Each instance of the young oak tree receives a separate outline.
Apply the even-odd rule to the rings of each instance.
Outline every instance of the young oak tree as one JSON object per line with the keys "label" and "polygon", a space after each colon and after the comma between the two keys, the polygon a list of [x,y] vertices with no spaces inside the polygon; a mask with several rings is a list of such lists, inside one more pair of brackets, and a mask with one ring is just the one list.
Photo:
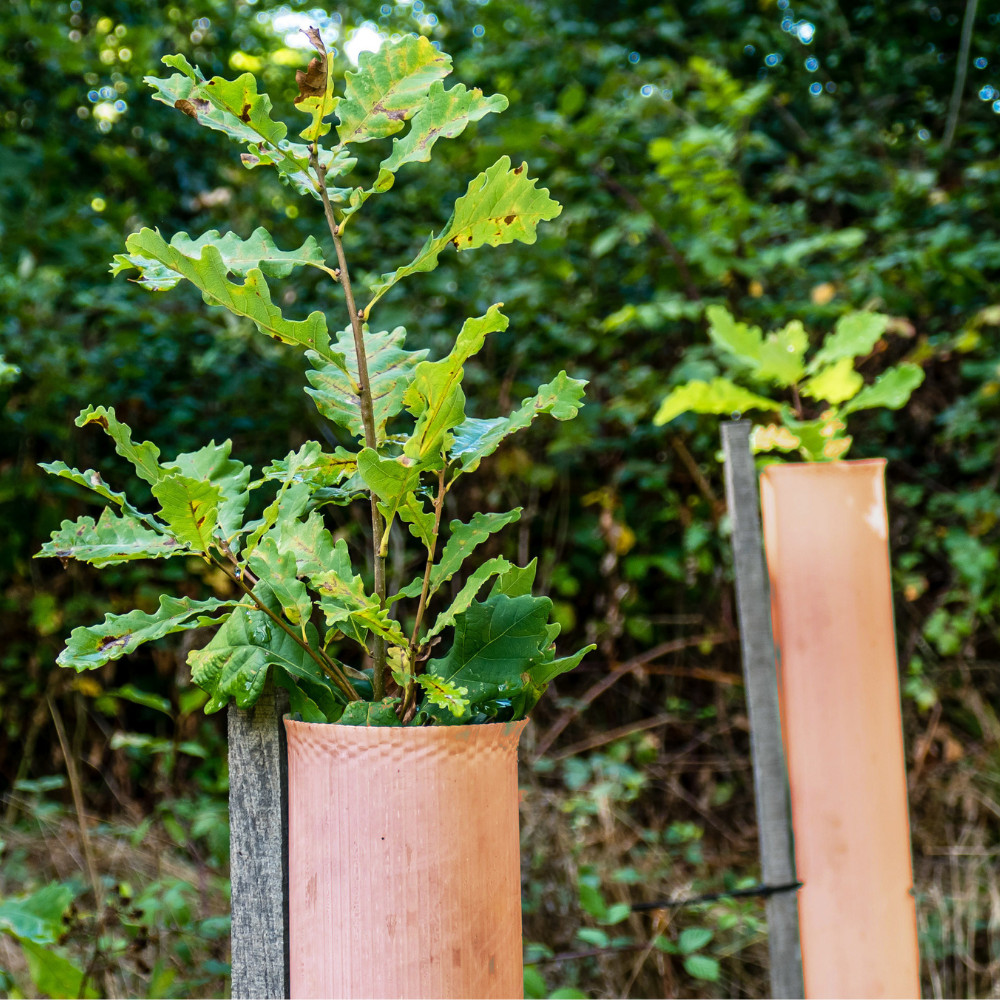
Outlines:
{"label": "young oak tree", "polygon": [[[520,719],[533,707],[551,679],[578,664],[589,648],[558,658],[549,598],[532,596],[535,562],[520,568],[499,555],[480,563],[445,607],[440,594],[480,543],[519,517],[520,508],[442,525],[445,498],[459,479],[540,414],[571,420],[580,408],[585,383],[561,372],[509,415],[485,419],[465,415],[464,364],[509,323],[498,303],[464,323],[449,354],[437,362],[405,347],[405,330],[379,331],[370,324],[378,301],[405,277],[433,270],[449,245],[459,252],[514,242],[535,243],[537,224],[557,217],[562,207],[506,156],[472,180],[442,229],[429,235],[414,259],[372,282],[363,307],[355,297],[344,243],[351,219],[370,199],[388,192],[402,166],[429,160],[438,139],[458,137],[468,124],[507,108],[506,98],[443,83],[452,61],[425,38],[411,35],[360,56],[358,71],[347,72],[342,95],[336,95],[333,65],[317,28],[305,32],[318,55],[296,77],[300,92],[294,104],[309,120],[295,142],[250,72],[231,80],[206,77],[180,54],[163,57],[175,73],[165,79],[146,77],[157,99],[245,147],[240,157],[245,168],[271,167],[299,194],[316,202],[337,257],[333,263],[313,235],[295,250],[280,250],[263,226],[243,240],[234,233],[176,234],[169,240],[150,228],[130,236],[111,273],[138,272],[137,283],[155,293],[189,280],[210,306],[224,307],[271,338],[306,352],[308,391],[320,413],[355,442],[327,452],[313,440],[263,469],[259,477],[230,455],[230,440],[164,460],[156,444],[135,441],[112,407],[87,407],[76,425],[99,424],[149,487],[157,507],[146,513],[92,470],[82,472],[55,461],[42,468],[88,488],[108,503],[99,517],[65,521],[39,554],[105,566],[136,559],[196,556],[225,571],[241,595],[231,600],[162,596],[156,612],[134,611],[74,630],[57,662],[77,670],[94,669],[168,633],[206,626],[218,627],[208,645],[189,654],[193,680],[211,694],[205,711],[254,704],[268,675],[289,691],[292,709],[307,721],[370,725],[453,724]],[[323,311],[290,320],[275,303],[270,282],[303,267],[318,269],[340,287],[350,324],[332,331]],[[330,532],[322,508],[359,502],[371,508],[371,583],[354,567],[346,541]],[[408,539],[422,551],[423,572],[393,595],[387,592],[385,568],[390,546]],[[402,133],[368,184],[354,184],[357,145]],[[250,492],[267,491],[261,517],[245,519]],[[345,643],[354,643],[360,668],[340,652]],[[336,115],[335,141],[323,142]],[[440,636],[445,653],[431,656]],[[398,520],[408,531],[391,533]]]}

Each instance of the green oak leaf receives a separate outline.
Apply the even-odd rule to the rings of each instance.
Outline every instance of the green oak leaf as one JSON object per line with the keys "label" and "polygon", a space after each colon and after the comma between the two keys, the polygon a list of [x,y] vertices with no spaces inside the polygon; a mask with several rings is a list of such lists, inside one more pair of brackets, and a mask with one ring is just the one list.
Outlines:
{"label": "green oak leaf", "polygon": [[422,361],[417,367],[403,398],[404,405],[416,419],[415,429],[404,445],[404,456],[422,468],[440,468],[443,453],[451,444],[450,430],[464,421],[465,396],[461,386],[465,362],[481,349],[487,334],[505,330],[510,322],[499,310],[501,303],[491,306],[485,315],[465,320],[452,350],[446,358],[437,362]]}
{"label": "green oak leaf", "polygon": [[393,174],[406,163],[430,161],[432,146],[441,138],[454,138],[461,134],[469,123],[477,121],[491,113],[500,113],[508,107],[507,97],[498,94],[486,98],[478,87],[470,90],[460,83],[446,91],[442,81],[435,81],[430,87],[426,101],[414,117],[407,135],[401,139],[393,139],[391,154],[380,163],[380,181],[387,174]]}
{"label": "green oak leaf", "polygon": [[885,332],[891,318],[882,314],[859,311],[855,311],[844,315],[839,318],[832,333],[828,334],[819,350],[812,358],[806,371],[810,374],[817,372],[825,366],[834,364],[844,359],[851,359],[869,354]]}
{"label": "green oak leaf", "polygon": [[468,689],[452,682],[430,674],[422,674],[415,678],[417,684],[423,689],[426,700],[429,704],[448,711],[455,717],[460,717],[466,714],[469,707]]}
{"label": "green oak leaf", "polygon": [[144,558],[165,558],[189,551],[188,547],[169,535],[151,530],[131,515],[116,515],[106,508],[95,523],[91,517],[83,517],[75,522],[67,520],[63,521],[59,530],[52,533],[50,541],[44,544],[35,557],[56,557],[62,560],[75,559],[100,567]]}
{"label": "green oak leaf", "polygon": [[258,578],[265,580],[273,592],[285,615],[292,624],[297,626],[304,622],[308,622],[312,613],[313,605],[305,585],[297,577],[297,566],[294,554],[289,551],[279,551],[274,537],[270,534],[263,537],[248,560],[249,567]]}
{"label": "green oak leaf", "polygon": [[548,618],[551,608],[550,599],[525,596],[511,598],[501,594],[491,597],[484,603],[475,602],[465,611],[456,616],[454,641],[446,656],[428,661],[426,673],[467,688],[471,704],[520,689],[523,684],[522,675],[537,662],[549,642]]}
{"label": "green oak leaf", "polygon": [[411,465],[400,459],[380,457],[376,451],[365,447],[358,455],[357,464],[359,474],[372,492],[381,502],[378,507],[382,511],[386,524],[381,546],[383,556],[388,542],[388,535],[398,509],[419,485],[420,469]]}
{"label": "green oak leaf", "polygon": [[653,420],[655,425],[662,425],[687,412],[729,415],[750,410],[778,411],[780,404],[743,388],[727,379],[718,376],[709,383],[702,381],[693,381],[674,388],[664,399]]}
{"label": "green oak leaf", "polygon": [[572,419],[581,407],[586,381],[568,377],[565,372],[560,372],[556,379],[540,387],[536,394],[523,400],[520,408],[508,416],[488,419],[467,418],[453,430],[454,438],[449,455],[451,460],[459,462],[464,473],[474,471],[482,459],[492,454],[506,437],[529,426],[538,415],[548,414],[561,421]]}
{"label": "green oak leaf", "polygon": [[838,360],[818,370],[817,373],[803,383],[800,391],[811,398],[837,405],[855,396],[864,387],[864,380],[860,374],[854,370],[853,357],[843,357]]}
{"label": "green oak leaf", "polygon": [[148,76],[143,81],[153,89],[154,99],[178,109],[201,125],[221,132],[234,141],[248,145],[249,152],[243,155],[243,163],[250,168],[263,164],[273,165],[283,179],[299,191],[319,198],[318,182],[310,170],[308,145],[288,142],[286,124],[271,118],[272,105],[269,95],[257,93],[257,80],[248,72],[231,81],[218,77],[208,80],[181,55],[167,55],[161,61],[181,72],[165,79]]}
{"label": "green oak leaf", "polygon": [[512,566],[507,570],[496,580],[489,596],[491,597],[497,594],[504,594],[511,597],[530,595],[537,569],[537,557],[524,567]]}
{"label": "green oak leaf", "polygon": [[139,477],[151,484],[156,483],[165,473],[159,463],[159,448],[151,442],[133,443],[131,429],[117,419],[114,408],[101,406],[95,407],[91,405],[84,409],[75,420],[76,426],[82,427],[95,422],[113,439],[117,453],[132,463]]}
{"label": "green oak leaf", "polygon": [[845,415],[861,409],[883,407],[889,409],[899,409],[907,403],[914,390],[923,383],[925,375],[919,365],[904,363],[886,370],[875,382],[867,386],[845,404],[841,411]]}
{"label": "green oak leaf", "polygon": [[[409,528],[411,534],[421,542],[430,554],[435,544],[434,528],[435,518],[433,512],[428,511],[419,497],[415,494],[410,494],[403,497],[399,504],[395,508],[395,513]],[[384,518],[388,518],[389,506],[380,502],[378,506]]]}
{"label": "green oak leaf", "polygon": [[[264,227],[258,227],[245,241],[232,231],[222,236],[214,229],[193,240],[186,232],[176,233],[168,245],[184,256],[196,260],[201,258],[203,249],[210,245],[216,248],[227,271],[244,278],[254,267],[269,277],[287,277],[296,267],[311,266],[332,275],[334,271],[326,265],[322,249],[313,237],[309,236],[300,248],[289,251],[279,251],[270,235]],[[176,285],[186,276],[161,260],[132,254],[115,254],[110,271],[115,276],[133,268],[141,272],[135,282],[151,291],[169,290]]]}
{"label": "green oak leaf", "polygon": [[28,895],[16,897],[8,897],[0,900],[0,931],[5,931],[20,941],[29,941],[39,944],[51,944],[60,940],[66,932],[66,925],[63,919],[77,894],[71,886],[59,882],[48,884]]}
{"label": "green oak leaf", "polygon": [[441,252],[450,244],[460,251],[475,249],[486,244],[493,246],[519,241],[528,244],[535,243],[538,222],[554,219],[562,211],[559,203],[550,198],[547,189],[535,187],[536,181],[528,177],[526,163],[512,169],[509,157],[505,156],[471,181],[465,194],[456,201],[452,217],[439,234],[429,236],[414,260],[391,273],[384,274],[371,288],[372,298],[365,310],[368,319],[376,302],[402,278],[414,273],[432,271],[436,266]]}
{"label": "green oak leaf", "polygon": [[[476,512],[470,522],[464,523],[456,519],[449,524],[450,535],[438,561],[432,568],[428,596],[432,596],[459,570],[464,562],[474,550],[492,534],[520,518],[522,507],[503,513],[488,513]],[[399,592],[402,596],[415,597],[421,593],[423,579],[417,578]]]}
{"label": "green oak leaf", "polygon": [[784,387],[791,386],[805,374],[803,357],[808,345],[808,335],[799,321],[793,320],[782,330],[771,333],[764,337],[760,329],[736,321],[724,307],[713,305],[706,308],[706,315],[709,320],[709,338],[719,347],[749,369],[752,375],[757,379]]}
{"label": "green oak leaf", "polygon": [[[403,349],[406,332],[402,326],[390,332],[371,333],[364,327],[364,336],[375,423],[377,444],[384,441],[387,421],[402,410],[403,398],[417,365],[427,354],[427,350],[409,351]],[[340,361],[334,364],[321,362],[317,357],[307,355],[314,369],[306,373],[311,386],[306,390],[323,416],[360,438],[364,435],[360,403],[360,393],[357,357],[352,331],[350,327],[338,333],[334,348]]]}
{"label": "green oak leaf", "polygon": [[217,445],[213,439],[209,444],[194,452],[179,454],[163,468],[176,470],[189,478],[213,484],[219,488],[221,499],[218,510],[218,524],[225,538],[235,538],[242,524],[243,513],[249,500],[248,487],[251,468],[230,457],[232,442],[227,440]]}
{"label": "green oak leaf", "polygon": [[154,517],[141,512],[131,505],[124,494],[113,490],[105,483],[99,472],[92,470],[81,471],[71,468],[61,461],[55,461],[48,463],[39,463],[39,467],[48,473],[67,479],[86,488],[104,499],[112,501],[125,513],[153,528],[158,528]]}
{"label": "green oak leaf", "polygon": [[403,128],[403,123],[411,118],[427,100],[428,90],[433,82],[447,76],[451,70],[451,57],[434,47],[426,37],[406,34],[396,43],[385,43],[375,52],[360,52],[358,71],[346,73],[345,93],[336,110],[340,123],[336,130],[341,147],[350,143],[361,143],[392,135]]}
{"label": "green oak leaf", "polygon": [[296,517],[279,518],[273,530],[277,532],[277,545],[280,552],[291,551],[296,559],[297,577],[308,578],[330,568],[343,572],[350,572],[350,561],[345,542],[335,548],[333,536],[325,526],[322,515],[313,511],[304,522]]}
{"label": "green oak leaf", "polygon": [[126,247],[132,255],[156,261],[192,282],[201,292],[206,303],[224,307],[234,314],[251,320],[261,332],[280,342],[310,349],[330,363],[343,364],[343,358],[330,348],[330,340],[324,315],[317,309],[304,321],[287,321],[273,302],[261,268],[249,267],[243,285],[227,279],[228,268],[218,248],[212,244],[202,246],[200,257],[190,257],[165,241],[158,231],[146,228],[126,238]]}
{"label": "green oak leaf", "polygon": [[222,498],[221,488],[215,484],[176,473],[166,476],[153,485],[152,492],[161,505],[160,515],[178,540],[196,552],[207,553],[214,542],[214,530],[218,522],[219,508]]}
{"label": "green oak leaf", "polygon": [[221,609],[232,609],[238,606],[238,601],[211,599],[197,601],[187,597],[178,598],[165,595],[160,597],[159,609],[152,613],[136,610],[122,615],[106,614],[103,623],[88,627],[79,627],[73,630],[64,649],[57,658],[59,666],[74,667],[78,671],[96,668],[132,652],[142,644],[179,631],[218,624],[225,619],[207,616]]}
{"label": "green oak leaf", "polygon": [[341,725],[381,727],[399,727],[401,723],[396,714],[396,707],[400,702],[399,697],[390,697],[378,702],[362,701],[352,702],[346,706],[343,713],[337,721]]}
{"label": "green oak leaf", "polygon": [[[269,667],[277,667],[293,678],[301,678],[328,691],[332,699],[343,700],[321,669],[315,659],[261,610],[241,605],[234,610],[206,647],[191,652],[188,657],[193,682],[211,694],[204,711],[209,714],[219,711],[232,699],[241,709],[254,704],[263,690]],[[280,615],[280,605],[267,584],[261,580],[254,589],[255,594],[273,614]],[[318,634],[310,624],[305,627],[308,644],[313,650],[318,649]]]}
{"label": "green oak leaf", "polygon": [[515,567],[505,558],[501,556],[488,559],[478,567],[468,578],[447,609],[438,615],[432,628],[419,638],[422,646],[449,625],[454,625],[457,615],[467,610],[486,582],[495,576],[501,576]]}

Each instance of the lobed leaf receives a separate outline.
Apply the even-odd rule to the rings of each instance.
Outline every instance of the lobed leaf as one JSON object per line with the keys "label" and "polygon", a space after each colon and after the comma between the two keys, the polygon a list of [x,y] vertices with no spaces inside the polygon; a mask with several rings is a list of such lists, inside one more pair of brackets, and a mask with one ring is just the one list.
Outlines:
{"label": "lobed leaf", "polygon": [[[296,267],[311,266],[333,275],[333,270],[327,266],[321,247],[311,235],[297,250],[280,251],[265,228],[259,226],[245,241],[231,231],[222,236],[214,229],[193,240],[186,232],[177,233],[170,239],[169,246],[184,256],[196,260],[200,259],[205,246],[213,246],[218,251],[226,271],[244,277],[254,268],[271,277],[287,277]],[[168,290],[176,286],[186,275],[161,260],[134,254],[115,254],[110,271],[115,276],[134,268],[141,273],[136,283],[152,291]]]}
{"label": "lobed leaf", "polygon": [[406,163],[430,161],[433,145],[441,138],[454,138],[461,134],[470,122],[476,122],[488,114],[503,112],[508,106],[508,99],[500,94],[487,97],[477,88],[470,90],[460,83],[445,92],[443,81],[437,80],[429,88],[426,101],[414,117],[407,135],[401,139],[393,139],[391,154],[381,162],[379,176],[374,187],[376,191],[387,190],[392,183],[393,175]]}
{"label": "lobed leaf", "polygon": [[266,535],[256,547],[248,562],[250,569],[260,578],[266,580],[283,612],[290,622],[296,626],[309,621],[314,606],[304,583],[297,579],[297,566],[294,554],[288,550],[279,551],[273,535]]}
{"label": "lobed leaf", "polygon": [[869,354],[885,332],[891,317],[882,314],[859,311],[855,311],[844,315],[839,318],[832,333],[825,338],[820,349],[811,360],[807,370],[810,374],[818,371],[825,366],[834,364],[844,359],[852,359]]}
{"label": "lobed leaf", "polygon": [[860,374],[854,370],[853,357],[843,357],[838,360],[825,366],[802,384],[801,391],[803,395],[835,405],[839,404],[855,396],[864,386],[864,380]]}
{"label": "lobed leaf", "polygon": [[390,528],[398,510],[419,485],[420,469],[407,463],[405,459],[389,458],[382,458],[373,449],[365,448],[359,453],[357,465],[359,474],[374,495],[381,501],[379,507],[385,519],[385,532],[381,545],[384,554]]}
{"label": "lobed leaf", "polygon": [[537,557],[524,567],[512,566],[497,579],[490,593],[490,597],[500,594],[504,594],[511,597],[530,595],[537,568]]}
{"label": "lobed leaf", "polygon": [[[314,691],[326,691],[331,704],[341,702],[342,698],[321,670],[315,659],[262,611],[241,605],[235,609],[206,647],[191,652],[188,657],[194,683],[211,694],[204,711],[209,714],[219,711],[232,699],[238,707],[245,708],[256,702],[264,686],[269,667],[276,666],[293,678],[300,678],[312,684]],[[268,585],[262,581],[255,587],[255,594],[274,614],[280,614],[280,605]],[[306,634],[310,647],[318,648],[316,629],[307,624]]]}
{"label": "lobed leaf", "polygon": [[416,682],[424,691],[426,702],[438,708],[447,710],[455,717],[462,717],[469,709],[468,689],[460,686],[451,681],[442,679],[431,674],[422,674],[415,678]]}
{"label": "lobed leaf", "polygon": [[95,422],[113,439],[117,453],[133,464],[139,477],[151,484],[158,482],[165,473],[159,463],[159,448],[151,442],[133,443],[131,429],[117,419],[114,408],[101,406],[95,407],[91,405],[81,411],[75,422],[76,426],[82,427]]}
{"label": "lobed leaf", "polygon": [[759,328],[736,321],[724,307],[712,305],[705,310],[710,323],[709,336],[712,341],[760,380],[785,387],[792,385],[805,375],[804,354],[808,346],[808,335],[799,321],[793,320],[782,329],[764,336]]}
{"label": "lobed leaf", "polygon": [[728,379],[718,377],[709,382],[693,381],[673,389],[664,399],[652,422],[659,426],[669,422],[685,412],[716,414],[730,414],[753,410],[777,411],[780,406],[776,402],[742,388]]}
{"label": "lobed leaf", "polygon": [[392,135],[403,128],[403,123],[414,115],[424,104],[431,84],[449,74],[451,70],[451,57],[439,51],[425,37],[406,34],[397,42],[383,44],[377,52],[360,52],[358,71],[346,73],[345,93],[336,110],[340,121],[337,132],[340,145],[365,142]]}
{"label": "lobed leaf", "polygon": [[99,472],[92,470],[81,471],[71,468],[60,460],[48,463],[39,463],[39,467],[50,474],[65,478],[92,491],[99,496],[116,504],[123,512],[142,522],[155,530],[157,526],[155,518],[141,512],[130,504],[124,494],[113,490],[105,483]]}
{"label": "lobed leaf", "polygon": [[[402,409],[404,395],[412,379],[416,366],[427,354],[427,350],[407,351],[402,348],[406,333],[403,327],[371,334],[365,326],[364,333],[377,443],[384,442],[386,422]],[[350,327],[337,334],[335,346],[338,363],[320,363],[310,355],[313,370],[306,373],[312,387],[305,390],[313,399],[317,408],[323,416],[361,439],[364,435],[361,413],[357,356],[352,331]]]}
{"label": "lobed leaf", "polygon": [[430,582],[430,593],[434,593],[458,571],[470,554],[491,535],[519,519],[522,509],[519,507],[505,513],[488,513],[476,512],[470,522],[464,523],[454,519],[449,526],[450,535],[437,564],[433,567]]}
{"label": "lobed leaf", "polygon": [[269,95],[257,93],[257,81],[251,73],[245,73],[232,82],[218,76],[206,81],[201,71],[191,66],[183,55],[169,55],[162,58],[164,63],[182,71],[166,79],[148,76],[143,79],[153,90],[154,99],[178,109],[205,127],[222,132],[232,140],[247,145],[249,149],[242,162],[249,168],[263,164],[273,165],[283,179],[301,192],[319,197],[318,182],[310,170],[308,145],[288,141],[285,123],[271,119],[272,105]]}
{"label": "lobed leaf", "polygon": [[889,369],[879,376],[873,384],[867,386],[845,404],[841,412],[845,415],[861,409],[883,407],[889,409],[899,409],[907,403],[914,390],[922,384],[925,374],[919,366],[911,363],[904,363]]}
{"label": "lobed leaf", "polygon": [[152,492],[161,505],[160,515],[167,524],[174,537],[195,552],[207,553],[214,542],[214,530],[218,521],[222,492],[219,486],[178,473],[163,478],[153,485]]}
{"label": "lobed leaf", "polygon": [[238,601],[211,599],[196,601],[187,597],[179,598],[163,595],[157,611],[149,613],[138,610],[120,615],[106,614],[103,623],[89,627],[79,627],[73,630],[56,662],[61,666],[74,668],[78,671],[96,668],[132,652],[142,644],[179,631],[217,624],[225,619],[207,617],[211,612],[238,607]]}
{"label": "lobed leaf", "polygon": [[404,456],[422,468],[440,468],[442,455],[451,445],[450,430],[464,421],[465,396],[461,387],[465,361],[480,350],[488,333],[506,330],[509,320],[499,311],[501,303],[491,306],[485,315],[465,320],[450,355],[438,362],[420,362],[403,398],[404,405],[416,419],[415,429],[404,446]]}
{"label": "lobed leaf", "polygon": [[230,539],[236,537],[242,524],[243,513],[249,500],[248,487],[251,470],[249,466],[230,457],[232,442],[227,440],[218,445],[212,440],[209,444],[194,452],[178,454],[164,469],[176,469],[188,478],[212,484],[218,487],[221,499],[218,508],[218,524],[225,538]]}
{"label": "lobed leaf", "polygon": [[143,558],[165,558],[189,551],[188,547],[162,532],[151,530],[130,514],[116,515],[106,508],[95,523],[91,517],[83,517],[75,522],[67,520],[63,521],[59,530],[52,533],[50,541],[44,544],[35,557],[55,556],[62,560],[75,559],[100,567]]}
{"label": "lobed leaf", "polygon": [[236,315],[251,320],[260,331],[281,342],[310,349],[329,362],[343,365],[343,358],[331,349],[324,314],[316,310],[304,321],[290,321],[284,318],[277,306],[273,305],[269,289],[260,268],[249,267],[244,284],[233,283],[227,279],[228,268],[218,248],[212,244],[203,245],[199,257],[190,257],[163,239],[159,232],[147,228],[129,236],[125,245],[133,256],[156,261],[190,281],[199,289],[207,304],[223,306]]}
{"label": "lobed leaf", "polygon": [[454,641],[446,656],[428,661],[426,674],[467,687],[471,704],[518,690],[522,685],[522,675],[538,661],[544,648],[549,644],[548,618],[551,607],[550,599],[525,596],[511,598],[501,594],[492,597],[483,603],[476,602],[456,617]]}
{"label": "lobed leaf", "polygon": [[421,637],[419,643],[423,645],[450,625],[454,625],[457,615],[467,610],[486,582],[495,576],[502,576],[515,567],[505,558],[501,556],[488,559],[477,568],[468,578],[448,608],[438,615],[432,628]]}
{"label": "lobed leaf", "polygon": [[376,302],[402,278],[414,273],[432,271],[436,266],[441,252],[450,244],[460,251],[475,249],[485,244],[493,246],[519,241],[528,244],[535,243],[538,222],[554,219],[562,211],[559,203],[550,198],[547,189],[535,187],[536,181],[528,178],[526,163],[512,169],[509,157],[505,156],[471,181],[465,194],[456,201],[452,217],[440,234],[429,236],[414,260],[391,273],[384,274],[371,288],[372,298],[365,310],[368,319]]}
{"label": "lobed leaf", "polygon": [[361,701],[352,702],[345,707],[343,713],[337,721],[342,725],[382,727],[397,727],[402,725],[396,714],[396,707],[400,702],[399,697],[386,698],[379,702]]}
{"label": "lobed leaf", "polygon": [[[407,523],[411,534],[422,542],[428,552],[432,552],[435,542],[434,529],[435,517],[432,512],[427,511],[419,497],[415,493],[403,497],[402,501],[396,506],[396,513],[402,522]],[[383,516],[388,517],[388,506],[379,502],[378,507]]]}
{"label": "lobed leaf", "polygon": [[487,419],[468,418],[454,430],[454,438],[449,455],[450,460],[460,462],[463,473],[474,471],[482,459],[495,451],[506,437],[529,426],[539,414],[549,414],[561,421],[572,419],[581,407],[586,381],[572,378],[561,372],[555,379],[540,387],[535,395],[523,400],[520,408],[507,417]]}

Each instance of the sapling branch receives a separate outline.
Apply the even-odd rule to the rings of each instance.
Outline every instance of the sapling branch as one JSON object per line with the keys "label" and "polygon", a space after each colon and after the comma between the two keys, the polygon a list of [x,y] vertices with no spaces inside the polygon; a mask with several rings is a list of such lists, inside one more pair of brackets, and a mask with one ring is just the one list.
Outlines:
{"label": "sapling branch", "polygon": [[[358,367],[358,393],[366,446],[374,451],[377,447],[374,412],[362,321],[356,306],[346,258],[338,226],[326,187],[326,169],[319,161],[317,145],[314,141],[310,157],[311,164],[317,175],[325,216],[338,258],[339,282],[343,290],[351,324]],[[376,494],[370,493],[372,536],[373,579],[375,594],[384,608],[386,596],[385,566],[386,557],[380,549],[385,528],[381,514],[378,509]],[[387,667],[386,641],[382,637],[374,636],[372,645],[373,661],[373,697],[377,701],[384,697]]]}

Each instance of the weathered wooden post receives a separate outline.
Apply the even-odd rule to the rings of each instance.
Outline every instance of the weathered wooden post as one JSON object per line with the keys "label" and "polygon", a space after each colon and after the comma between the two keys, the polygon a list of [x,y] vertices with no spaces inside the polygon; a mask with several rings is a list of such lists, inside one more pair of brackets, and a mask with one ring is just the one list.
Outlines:
{"label": "weathered wooden post", "polygon": [[[749,441],[751,421],[735,421],[722,424],[726,492],[732,532],[738,612],[751,743],[763,882],[767,886],[793,886],[796,881],[787,770],[782,735],[768,580],[763,548],[757,476]],[[797,895],[794,887],[769,894],[765,902],[769,935],[771,995],[776,998],[800,998],[804,996]]]}
{"label": "weathered wooden post", "polygon": [[282,717],[287,708],[287,694],[268,681],[258,703],[247,711],[231,705],[228,711],[230,804],[231,908],[232,997],[236,1000],[260,1000],[289,997],[287,883],[287,768]]}

